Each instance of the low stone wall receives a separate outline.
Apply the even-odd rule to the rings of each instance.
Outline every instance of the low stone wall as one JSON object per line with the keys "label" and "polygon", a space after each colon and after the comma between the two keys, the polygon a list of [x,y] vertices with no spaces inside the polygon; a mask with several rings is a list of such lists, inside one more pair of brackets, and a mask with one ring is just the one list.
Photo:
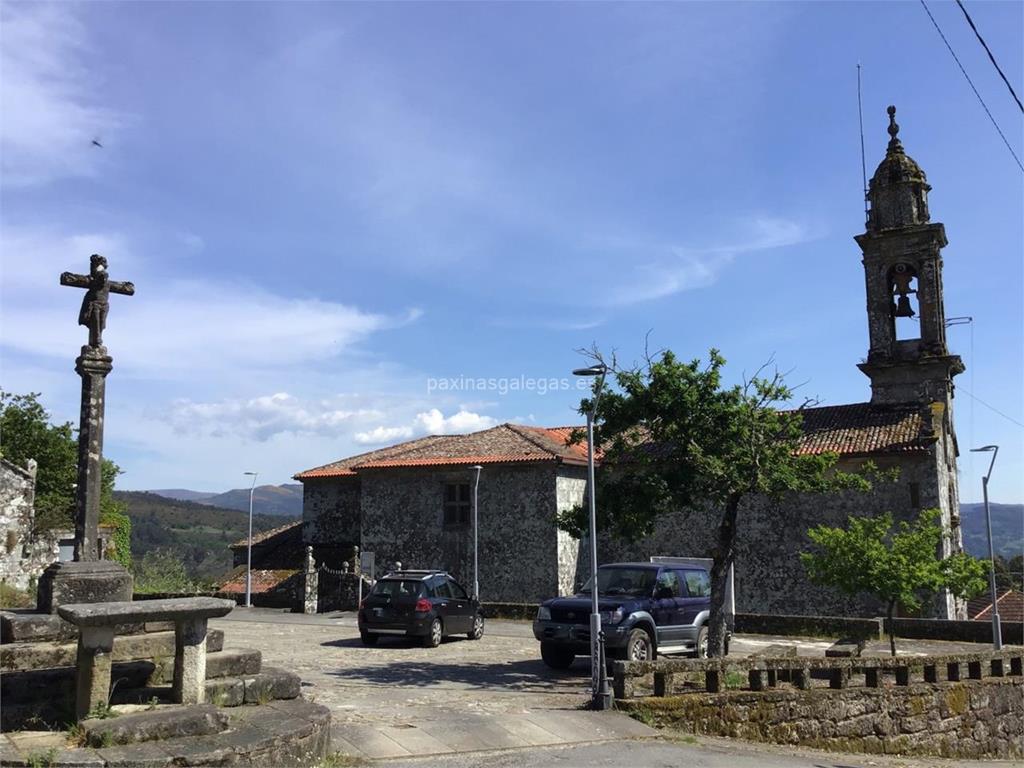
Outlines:
{"label": "low stone wall", "polygon": [[1024,683],[1018,678],[1011,679],[928,684],[924,683],[898,688],[852,688],[840,690],[808,690],[730,691],[717,694],[699,693],[619,702],[617,706],[659,726],[675,728],[687,732],[806,746],[834,751],[880,753],[963,758],[1018,758],[1024,756]]}
{"label": "low stone wall", "polygon": [[[928,619],[898,618],[893,621],[897,636],[903,638],[948,640],[991,644],[993,640],[991,621],[951,621]],[[1024,645],[1024,624],[1017,622],[1006,622],[1001,625],[1003,643],[1009,645]],[[888,620],[884,620],[884,629],[888,632]]]}
{"label": "low stone wall", "polygon": [[481,606],[485,617],[491,619],[528,620],[532,620],[537,616],[538,603],[483,602]]}
{"label": "low stone wall", "polygon": [[734,631],[738,634],[756,634],[798,636],[844,637],[858,639],[876,639],[880,637],[882,629],[882,619],[819,616],[779,615],[744,613],[736,613]]}

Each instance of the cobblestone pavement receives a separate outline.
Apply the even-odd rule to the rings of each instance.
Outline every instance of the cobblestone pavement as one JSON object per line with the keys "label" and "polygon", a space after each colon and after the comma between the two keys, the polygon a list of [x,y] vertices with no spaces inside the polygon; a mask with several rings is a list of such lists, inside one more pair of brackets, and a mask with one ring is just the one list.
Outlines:
{"label": "cobblestone pavement", "polygon": [[[669,748],[646,743],[653,739],[660,741],[666,735],[618,713],[593,713],[578,709],[589,699],[590,661],[582,656],[565,672],[550,670],[542,662],[529,622],[489,621],[483,639],[451,638],[432,650],[404,638],[381,638],[377,647],[362,646],[353,614],[340,613],[309,616],[265,609],[238,609],[227,617],[211,621],[211,626],[225,630],[225,648],[259,648],[267,665],[284,667],[301,675],[304,696],[332,710],[334,750],[361,758],[404,761],[421,758],[453,760],[452,767],[463,765],[455,758],[462,753],[469,764],[485,753],[494,753],[494,765],[591,762],[595,754],[580,747],[598,741],[641,759],[640,764],[730,765],[721,753],[730,749],[726,741],[709,751],[707,747],[675,743]],[[743,657],[774,643],[796,644],[801,655],[821,657],[832,642],[826,640],[759,636],[735,637],[730,654]],[[793,765],[893,765],[887,761],[858,757],[839,763],[836,755],[817,763],[813,754]],[[959,644],[901,641],[901,653],[949,652]],[[736,750],[756,751],[767,747],[736,742]],[[498,757],[508,748],[522,751],[520,758]],[[886,643],[871,645],[870,653],[888,653]],[[776,765],[786,765],[784,754],[776,755]],[[570,748],[567,752],[544,752],[559,747]],[[909,760],[902,765],[922,765]]]}

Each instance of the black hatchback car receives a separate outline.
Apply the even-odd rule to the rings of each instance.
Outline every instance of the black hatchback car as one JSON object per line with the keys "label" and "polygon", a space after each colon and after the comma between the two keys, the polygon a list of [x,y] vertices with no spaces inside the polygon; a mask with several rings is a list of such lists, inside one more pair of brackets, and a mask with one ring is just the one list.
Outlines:
{"label": "black hatchback car", "polygon": [[478,601],[445,572],[430,570],[405,570],[389,573],[377,581],[369,594],[361,603],[358,612],[358,625],[362,642],[367,645],[374,645],[382,635],[420,637],[425,647],[437,647],[445,636],[464,634],[471,640],[479,640],[484,634],[484,618]]}

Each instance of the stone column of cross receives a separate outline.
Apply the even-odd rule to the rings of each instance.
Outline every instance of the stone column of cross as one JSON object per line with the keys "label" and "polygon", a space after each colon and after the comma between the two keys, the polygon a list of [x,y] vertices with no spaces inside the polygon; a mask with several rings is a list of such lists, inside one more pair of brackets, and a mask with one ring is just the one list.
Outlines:
{"label": "stone column of cross", "polygon": [[112,369],[112,360],[101,340],[109,307],[109,294],[134,295],[133,283],[111,281],[108,276],[106,258],[94,254],[90,260],[90,273],[86,275],[65,272],[60,275],[60,285],[87,289],[79,315],[79,324],[89,328],[89,343],[82,347],[80,356],[76,360],[76,372],[82,377],[82,386],[78,453],[74,560],[79,561],[99,560],[98,533],[100,496],[102,485],[102,462],[103,424],[105,408],[105,379]]}

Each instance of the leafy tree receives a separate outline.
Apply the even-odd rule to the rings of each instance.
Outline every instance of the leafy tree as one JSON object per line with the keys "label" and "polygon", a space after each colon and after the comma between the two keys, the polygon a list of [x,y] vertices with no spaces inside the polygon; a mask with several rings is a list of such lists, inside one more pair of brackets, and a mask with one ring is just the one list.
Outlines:
{"label": "leafy tree", "polygon": [[1024,555],[1017,555],[1008,559],[996,554],[994,561],[995,578],[997,590],[1000,594],[1005,591],[1011,589],[1018,591],[1024,591]]}
{"label": "leafy tree", "polygon": [[[50,424],[51,416],[39,401],[39,392],[20,396],[0,391],[0,456],[23,467],[30,458],[37,462],[34,528],[38,531],[59,528],[74,528],[75,486],[77,482],[77,442],[71,422]],[[120,470],[114,462],[103,459],[100,507],[100,522],[115,527],[114,558],[128,568],[131,564],[130,539],[131,526],[124,504],[113,498],[114,483]]]}
{"label": "leafy tree", "polygon": [[136,565],[134,569],[134,590],[139,593],[153,593],[176,594],[196,592],[197,586],[189,576],[185,564],[177,553],[167,550],[158,549],[146,553]]}
{"label": "leafy tree", "polygon": [[958,597],[970,597],[986,589],[986,561],[980,561],[962,552],[943,559],[940,555],[944,535],[939,509],[924,510],[913,523],[902,521],[895,527],[890,513],[875,517],[850,517],[846,528],[818,526],[809,530],[808,535],[821,551],[800,554],[812,582],[835,587],[849,595],[865,593],[873,595],[886,603],[891,655],[897,655],[893,619],[897,604],[916,612],[921,606],[923,597],[945,587]]}
{"label": "leafy tree", "polygon": [[[866,478],[834,470],[836,455],[800,455],[796,450],[802,437],[802,415],[797,411],[780,411],[776,407],[793,399],[781,373],[762,378],[763,369],[741,386],[723,387],[721,370],[726,360],[713,348],[705,365],[698,359],[683,364],[668,350],[634,368],[619,368],[613,359],[609,367],[616,387],[600,396],[596,439],[604,451],[597,492],[601,529],[634,540],[650,534],[659,515],[709,504],[720,512],[713,552],[711,611],[709,623],[709,655],[724,655],[727,618],[723,609],[729,571],[733,561],[741,501],[750,495],[761,494],[776,498],[789,491],[825,491],[843,487],[869,488]],[[559,525],[577,537],[587,532],[587,517],[581,507],[560,516]],[[590,399],[580,403],[583,414],[591,408]],[[596,349],[591,356],[604,362]]]}

